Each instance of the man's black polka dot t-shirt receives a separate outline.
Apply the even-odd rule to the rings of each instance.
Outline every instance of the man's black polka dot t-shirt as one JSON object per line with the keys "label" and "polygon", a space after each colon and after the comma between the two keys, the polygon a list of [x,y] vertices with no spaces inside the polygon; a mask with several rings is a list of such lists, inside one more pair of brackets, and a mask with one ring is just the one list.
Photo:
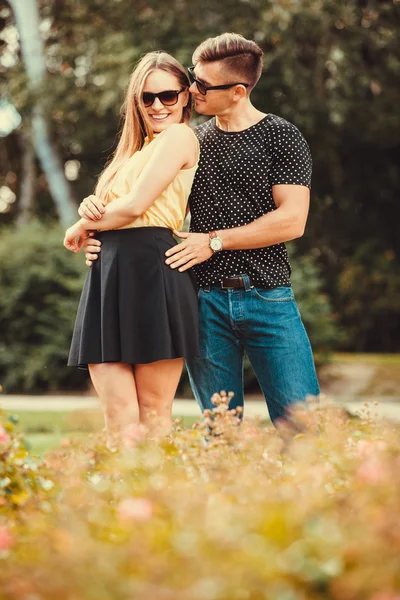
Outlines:
{"label": "man's black polka dot t-shirt", "polygon": [[[245,225],[276,209],[272,194],[272,186],[278,184],[292,184],[310,187],[312,166],[310,150],[304,138],[295,126],[281,117],[269,114],[258,123],[241,132],[227,132],[217,128],[215,117],[195,128],[200,144],[201,152],[200,161],[189,199],[191,214],[190,231],[203,233]],[[272,246],[250,250],[223,250],[214,254],[211,258],[193,268],[199,287],[214,283],[226,277],[250,274],[255,286],[267,288],[290,285],[290,266],[285,244],[281,243]]]}

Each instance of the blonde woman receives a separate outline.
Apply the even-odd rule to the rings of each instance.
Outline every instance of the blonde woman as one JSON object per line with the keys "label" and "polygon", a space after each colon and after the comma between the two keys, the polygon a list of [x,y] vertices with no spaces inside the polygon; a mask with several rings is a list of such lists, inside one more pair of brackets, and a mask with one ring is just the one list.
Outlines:
{"label": "blonde woman", "polygon": [[[172,230],[180,230],[186,214],[188,198],[199,160],[199,144],[188,124],[191,113],[191,99],[186,71],[174,58],[164,52],[152,52],[143,57],[131,75],[124,105],[124,121],[119,143],[111,161],[100,176],[95,191],[95,198],[87,197],[81,205],[80,214],[86,216],[66,231],[64,246],[75,253],[79,251],[90,230],[97,230],[96,236],[102,243],[100,255],[87,274],[78,310],[68,364],[89,369],[91,379],[105,409],[105,420],[110,444],[114,444],[122,429],[132,423],[156,424],[158,430],[167,431],[171,425],[172,404],[182,370],[184,359],[198,354],[198,327],[196,287],[191,273],[170,269],[165,263],[164,252],[175,245]],[[100,199],[103,207],[98,209]]]}

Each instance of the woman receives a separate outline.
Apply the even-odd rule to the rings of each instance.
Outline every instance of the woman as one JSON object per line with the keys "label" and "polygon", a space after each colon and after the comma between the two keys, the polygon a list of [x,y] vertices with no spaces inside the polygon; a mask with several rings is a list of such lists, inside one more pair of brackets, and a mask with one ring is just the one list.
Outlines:
{"label": "woman", "polygon": [[191,113],[190,85],[184,68],[171,56],[162,52],[152,52],[143,57],[132,74],[125,99],[125,116],[120,140],[112,160],[100,176],[94,195],[103,202],[103,210],[99,212],[89,198],[84,200],[83,218],[66,231],[64,243],[66,248],[78,253],[90,230],[98,229],[96,236],[102,241],[101,254],[88,273],[79,305],[68,365],[88,368],[94,386],[104,406],[108,444],[115,444],[125,426],[139,421],[165,432],[171,427],[172,404],[182,370],[184,358],[198,354],[197,329],[197,298],[194,281],[189,273],[170,269],[164,262],[164,252],[175,244],[171,231],[180,229],[185,217],[188,197],[199,159],[199,143],[188,124]]}

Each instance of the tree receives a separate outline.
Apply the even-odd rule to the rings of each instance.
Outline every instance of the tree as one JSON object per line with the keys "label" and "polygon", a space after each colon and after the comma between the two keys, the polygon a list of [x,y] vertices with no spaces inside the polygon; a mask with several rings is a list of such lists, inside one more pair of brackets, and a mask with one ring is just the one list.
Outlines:
{"label": "tree", "polygon": [[[325,288],[332,302],[340,324],[348,326],[350,317],[354,324],[347,349],[400,351],[400,339],[394,329],[386,336],[375,336],[374,332],[381,325],[379,305],[371,311],[366,332],[362,306],[376,300],[367,293],[367,284],[357,291],[358,302],[352,305],[351,315],[344,310],[355,287],[344,288],[348,285],[351,262],[359,266],[359,256],[369,265],[365,247],[381,256],[395,256],[385,267],[386,289],[393,290],[390,280],[397,281],[400,246],[395,209],[400,191],[400,115],[394,108],[398,103],[397,79],[400,68],[400,46],[397,33],[400,28],[400,4],[393,0],[350,0],[345,3],[331,0],[246,0],[202,1],[200,11],[198,0],[48,0],[40,0],[41,16],[48,26],[45,44],[47,67],[46,90],[50,116],[59,139],[63,158],[79,162],[79,177],[73,184],[75,194],[81,198],[92,191],[97,177],[114,147],[124,87],[135,62],[145,51],[162,48],[172,53],[185,65],[190,65],[193,50],[204,38],[228,31],[237,31],[259,43],[265,52],[265,67],[263,76],[252,95],[254,103],[261,110],[281,115],[296,124],[309,142],[314,161],[311,211],[305,235],[295,244],[299,253],[312,255],[319,265]],[[2,69],[9,88],[8,97],[23,115],[30,109],[20,65]],[[11,170],[20,176],[19,152],[15,152],[15,135],[8,141]],[[48,201],[44,188],[38,190],[42,207]],[[400,314],[400,307],[393,306],[391,314]]]}
{"label": "tree", "polygon": [[[64,174],[63,163],[57,144],[51,136],[50,123],[46,115],[46,105],[43,95],[42,85],[44,81],[46,72],[43,43],[39,32],[39,17],[36,0],[9,0],[13,9],[20,37],[22,52],[27,72],[30,89],[33,97],[31,115],[32,139],[35,150],[47,179],[52,196],[57,207],[58,214],[63,225],[67,226],[76,220],[76,203],[73,198],[72,192]],[[29,162],[30,171],[32,162],[28,148],[24,154],[25,160]],[[29,185],[25,176],[25,187]]]}

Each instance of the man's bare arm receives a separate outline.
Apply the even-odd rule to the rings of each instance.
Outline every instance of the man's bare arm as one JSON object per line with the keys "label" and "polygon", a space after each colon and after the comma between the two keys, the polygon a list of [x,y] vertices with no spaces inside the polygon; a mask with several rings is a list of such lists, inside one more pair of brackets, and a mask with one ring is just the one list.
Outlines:
{"label": "man's bare arm", "polygon": [[[246,250],[266,247],[295,239],[303,235],[308,215],[310,199],[310,191],[308,187],[297,185],[275,185],[272,189],[274,201],[277,209],[246,225],[229,229],[218,230],[217,235],[223,240],[223,250]],[[212,252],[209,248],[209,233],[193,233],[173,232],[184,240],[180,245],[168,250],[166,254],[167,258],[166,263],[172,267],[183,271],[210,258]]]}

